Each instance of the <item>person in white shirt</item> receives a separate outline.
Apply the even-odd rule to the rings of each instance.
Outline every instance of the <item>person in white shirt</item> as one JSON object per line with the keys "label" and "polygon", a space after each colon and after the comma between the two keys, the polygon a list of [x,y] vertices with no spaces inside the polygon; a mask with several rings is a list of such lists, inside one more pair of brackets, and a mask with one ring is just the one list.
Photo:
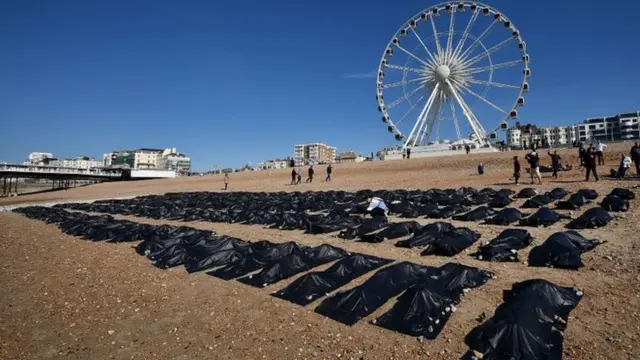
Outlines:
{"label": "person in white shirt", "polygon": [[622,155],[621,153],[621,159],[619,167],[617,172],[616,177],[621,179],[624,178],[626,173],[627,169],[631,167],[631,165],[632,161],[630,157],[623,153]]}
{"label": "person in white shirt", "polygon": [[389,210],[385,202],[381,198],[377,197],[372,197],[368,198],[369,205],[366,211],[369,214],[373,217],[378,216],[387,216]]}
{"label": "person in white shirt", "polygon": [[602,143],[601,141],[598,141],[597,146],[596,144],[595,154],[597,158],[598,165],[604,165],[604,160],[603,153],[607,145]]}

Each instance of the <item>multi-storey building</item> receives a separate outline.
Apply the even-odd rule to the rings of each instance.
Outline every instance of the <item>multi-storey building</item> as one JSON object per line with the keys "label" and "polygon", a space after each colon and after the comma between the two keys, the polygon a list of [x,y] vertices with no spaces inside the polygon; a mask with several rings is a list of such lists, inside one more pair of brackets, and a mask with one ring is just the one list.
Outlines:
{"label": "multi-storey building", "polygon": [[48,159],[52,159],[54,158],[52,153],[37,152],[33,152],[28,155],[28,159],[23,163],[26,165],[45,165],[45,163]]}
{"label": "multi-storey building", "polygon": [[180,173],[191,173],[191,158],[185,155],[175,152],[171,152],[162,155],[162,164],[166,170],[174,170]]}
{"label": "multi-storey building", "polygon": [[163,159],[162,155],[165,149],[147,148],[141,148],[135,151],[134,164],[134,169],[160,169],[164,168]]}
{"label": "multi-storey building", "polygon": [[105,167],[122,167],[127,168],[134,169],[135,161],[135,150],[120,150],[109,153],[103,154],[103,162]]}
{"label": "multi-storey building", "polygon": [[266,170],[283,169],[288,167],[290,162],[286,159],[276,159],[274,160],[269,160],[261,162],[258,166],[258,170]]}
{"label": "multi-storey building", "polygon": [[572,126],[566,127],[559,126],[553,127],[541,127],[531,124],[521,125],[517,122],[515,126],[507,130],[506,135],[507,139],[506,140],[508,146],[517,148],[522,147],[527,147],[531,144],[537,144],[540,146],[560,146],[570,144],[576,140],[574,128]]}
{"label": "multi-storey building", "polygon": [[103,162],[95,159],[84,156],[73,159],[53,159],[47,163],[48,165],[57,167],[68,168],[85,169],[98,168],[103,166]]}
{"label": "multi-storey building", "polygon": [[341,164],[348,163],[353,163],[365,161],[365,160],[364,156],[358,155],[353,151],[346,151],[337,156],[336,161],[337,162]]}
{"label": "multi-storey building", "polygon": [[104,154],[103,161],[104,166],[125,167],[136,169],[146,169],[173,170],[182,173],[187,173],[191,172],[191,159],[187,155],[177,152],[176,148],[157,149],[153,148],[142,148],[135,150],[122,150]]}
{"label": "multi-storey building", "polygon": [[296,166],[300,166],[314,164],[329,164],[335,162],[336,154],[336,148],[322,143],[313,143],[309,144],[297,144],[294,148],[294,161]]}
{"label": "multi-storey building", "polygon": [[586,119],[583,123],[575,125],[575,134],[576,140],[581,142],[600,141],[619,141],[640,139],[640,112],[633,112],[629,113],[623,113],[613,116],[592,118]]}

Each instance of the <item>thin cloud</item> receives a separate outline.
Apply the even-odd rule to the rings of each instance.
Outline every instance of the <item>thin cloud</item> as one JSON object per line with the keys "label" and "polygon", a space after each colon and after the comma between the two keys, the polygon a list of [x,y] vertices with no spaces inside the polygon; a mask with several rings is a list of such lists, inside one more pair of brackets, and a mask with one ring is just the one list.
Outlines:
{"label": "thin cloud", "polygon": [[365,73],[355,73],[347,74],[343,75],[344,78],[351,79],[367,79],[376,77],[377,72],[375,70]]}

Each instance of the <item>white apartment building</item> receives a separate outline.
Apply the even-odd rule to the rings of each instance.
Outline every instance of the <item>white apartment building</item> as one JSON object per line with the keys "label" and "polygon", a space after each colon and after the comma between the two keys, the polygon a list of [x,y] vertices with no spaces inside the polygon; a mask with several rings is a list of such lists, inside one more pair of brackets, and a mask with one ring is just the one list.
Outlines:
{"label": "white apartment building", "polygon": [[640,112],[632,112],[628,113],[621,113],[615,116],[591,118],[587,119],[582,123],[574,126],[576,140],[581,142],[604,141],[614,141],[635,140],[640,139]]}
{"label": "white apartment building", "polygon": [[135,150],[126,150],[116,151],[104,154],[102,162],[104,166],[120,166],[124,165],[134,169],[151,169],[172,170],[183,173],[187,173],[191,172],[191,158],[184,154],[179,153],[176,148],[156,149],[158,148],[142,148]]}
{"label": "white apartment building", "polygon": [[134,157],[134,169],[160,169],[164,168],[163,160],[162,156],[164,149],[145,148],[141,148],[136,151]]}
{"label": "white apartment building", "polygon": [[27,160],[23,163],[26,165],[45,165],[45,159],[53,159],[53,154],[51,153],[39,152],[33,152],[29,154]]}
{"label": "white apartment building", "polygon": [[258,166],[258,170],[269,170],[284,169],[288,167],[288,160],[282,159],[277,159],[273,160],[269,160],[261,162]]}
{"label": "white apartment building", "polygon": [[[162,164],[164,169],[169,170],[174,170],[180,173],[191,173],[191,158],[185,155],[175,152],[171,152],[169,153],[163,153],[162,159]],[[171,149],[166,150],[175,150],[175,148]]]}
{"label": "white apartment building", "polygon": [[85,169],[98,168],[103,166],[103,162],[93,158],[85,157],[78,157],[74,159],[58,159],[52,160],[47,164],[50,166],[66,168]]}
{"label": "white apartment building", "polygon": [[570,144],[572,144],[576,139],[574,127],[571,126],[567,127],[537,127],[534,125],[529,125],[521,126],[518,124],[514,127],[508,129],[506,133],[507,145],[511,147],[519,147],[528,146],[533,143],[537,142],[541,144],[547,141],[549,146],[560,146]]}
{"label": "white apartment building", "polygon": [[296,166],[301,166],[313,164],[329,164],[335,162],[337,148],[321,143],[312,143],[310,144],[297,144],[294,148],[294,161]]}

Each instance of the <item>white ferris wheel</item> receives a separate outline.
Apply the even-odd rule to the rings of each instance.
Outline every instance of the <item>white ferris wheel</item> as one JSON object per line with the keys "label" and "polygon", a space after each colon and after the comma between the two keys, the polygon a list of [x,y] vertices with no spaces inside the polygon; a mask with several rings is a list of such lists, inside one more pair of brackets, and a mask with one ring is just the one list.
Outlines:
{"label": "white ferris wheel", "polygon": [[[496,9],[478,2],[463,1],[438,4],[422,11],[411,17],[396,32],[386,47],[379,65],[377,77],[377,98],[382,120],[398,142],[403,142],[403,148],[428,145],[446,134],[459,140],[468,139],[482,147],[489,147],[498,140],[498,131],[508,129],[508,120],[518,118],[517,108],[524,105],[524,95],[529,89],[528,79],[531,74],[526,46],[519,31],[509,19]],[[440,127],[449,125],[449,130]]]}

